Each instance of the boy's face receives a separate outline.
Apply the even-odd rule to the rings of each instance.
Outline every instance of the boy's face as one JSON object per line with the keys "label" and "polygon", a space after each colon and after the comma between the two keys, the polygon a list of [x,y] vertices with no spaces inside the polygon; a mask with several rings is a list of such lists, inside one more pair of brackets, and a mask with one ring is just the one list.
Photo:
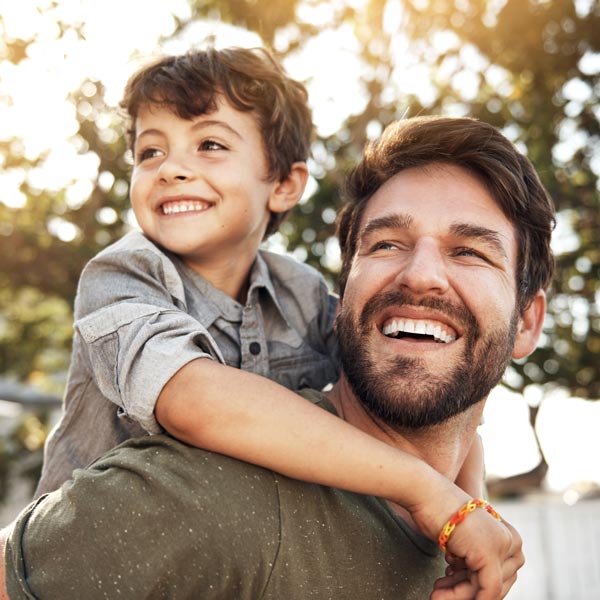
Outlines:
{"label": "boy's face", "polygon": [[245,257],[253,258],[263,238],[268,221],[271,199],[278,182],[266,180],[268,170],[260,130],[252,114],[238,111],[221,97],[216,111],[187,120],[160,106],[151,105],[140,110],[136,123],[135,158],[131,184],[131,202],[139,226],[150,239],[178,255],[191,267],[203,274],[205,270]]}

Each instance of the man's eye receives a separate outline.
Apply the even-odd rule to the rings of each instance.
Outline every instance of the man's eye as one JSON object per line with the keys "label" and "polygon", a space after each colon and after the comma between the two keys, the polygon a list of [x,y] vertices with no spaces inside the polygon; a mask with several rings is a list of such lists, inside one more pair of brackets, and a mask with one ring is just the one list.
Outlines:
{"label": "man's eye", "polygon": [[213,140],[204,140],[199,144],[199,149],[203,151],[211,151],[222,150],[227,149],[223,145]]}
{"label": "man's eye", "polygon": [[458,248],[456,251],[456,256],[472,257],[480,259],[488,262],[487,258],[479,252],[471,248]]}
{"label": "man's eye", "polygon": [[380,241],[372,245],[371,250],[372,252],[383,251],[393,251],[398,250],[398,244],[393,242],[385,241]]}

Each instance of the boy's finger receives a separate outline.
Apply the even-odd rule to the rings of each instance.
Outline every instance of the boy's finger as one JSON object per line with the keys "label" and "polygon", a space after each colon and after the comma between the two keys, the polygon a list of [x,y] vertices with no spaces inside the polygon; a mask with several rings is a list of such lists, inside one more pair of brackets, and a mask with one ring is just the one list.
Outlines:
{"label": "boy's finger", "polygon": [[503,561],[502,565],[494,563],[488,565],[477,573],[477,579],[479,587],[479,591],[476,596],[477,600],[497,600],[501,597],[504,581],[504,568],[507,561]]}
{"label": "boy's finger", "polygon": [[453,587],[462,582],[468,580],[469,572],[465,569],[461,569],[455,571],[451,573],[447,573],[447,575],[438,579],[434,583],[434,589],[445,589]]}
{"label": "boy's finger", "polygon": [[476,574],[471,573],[469,577],[469,571],[463,571],[467,574],[466,579],[456,582],[452,587],[444,587],[434,588],[434,590],[430,596],[430,600],[474,600],[477,598],[478,586]]}

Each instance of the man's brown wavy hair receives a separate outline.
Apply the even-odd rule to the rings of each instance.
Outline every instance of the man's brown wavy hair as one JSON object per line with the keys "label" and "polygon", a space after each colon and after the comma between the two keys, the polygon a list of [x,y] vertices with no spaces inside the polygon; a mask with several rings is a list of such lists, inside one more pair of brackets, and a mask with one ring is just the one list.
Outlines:
{"label": "man's brown wavy hair", "polygon": [[345,194],[346,203],[339,216],[338,234],[342,258],[342,264],[339,280],[340,293],[342,297],[356,250],[362,215],[369,200],[378,189],[393,176],[405,169],[438,163],[458,165],[476,176],[485,184],[500,208],[515,228],[517,243],[517,304],[520,311],[524,310],[538,291],[550,287],[555,265],[550,246],[551,234],[555,224],[555,211],[553,203],[530,161],[503,135],[493,126],[471,118],[433,117],[415,117],[396,122],[388,126],[380,138],[367,146],[361,161],[347,179]]}

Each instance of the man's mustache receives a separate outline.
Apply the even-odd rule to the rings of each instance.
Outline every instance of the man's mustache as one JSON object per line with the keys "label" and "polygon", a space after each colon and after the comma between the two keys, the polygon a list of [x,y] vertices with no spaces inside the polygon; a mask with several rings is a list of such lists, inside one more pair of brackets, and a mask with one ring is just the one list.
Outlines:
{"label": "man's mustache", "polygon": [[359,324],[362,329],[368,327],[373,317],[382,311],[390,307],[409,306],[431,308],[448,317],[455,323],[460,325],[465,332],[473,339],[479,337],[479,327],[476,319],[472,312],[464,305],[459,305],[443,298],[428,296],[418,298],[404,290],[394,290],[375,295],[367,301],[360,315]]}

